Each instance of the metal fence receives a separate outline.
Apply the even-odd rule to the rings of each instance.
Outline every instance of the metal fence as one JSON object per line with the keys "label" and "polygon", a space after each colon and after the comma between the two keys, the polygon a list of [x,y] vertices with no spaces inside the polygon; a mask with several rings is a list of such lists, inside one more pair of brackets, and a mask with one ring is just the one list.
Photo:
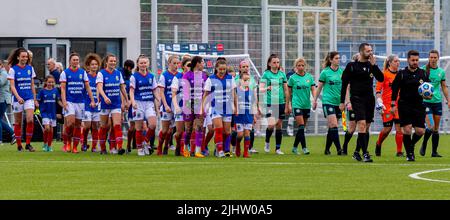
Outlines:
{"label": "metal fence", "polygon": [[[449,1],[431,0],[388,0],[384,1],[366,0],[250,0],[246,1],[232,0],[223,1],[215,0],[159,0],[156,5],[152,5],[153,0],[141,0],[142,33],[142,53],[151,55],[153,50],[152,31],[152,23],[157,29],[157,35],[153,35],[158,43],[187,42],[223,43],[227,54],[238,54],[249,53],[258,69],[263,71],[268,54],[273,53],[279,54],[286,72],[292,68],[294,60],[299,56],[304,56],[309,64],[309,72],[317,77],[321,70],[320,62],[329,50],[335,49],[343,54],[342,66],[345,66],[352,54],[357,52],[357,46],[363,41],[374,43],[377,56],[396,52],[403,58],[407,50],[418,49],[423,55],[431,49],[438,48],[447,55],[447,28],[440,21],[448,22]],[[307,132],[321,134],[327,131],[325,119],[320,110],[311,117]],[[382,124],[378,116],[372,131],[380,131]],[[151,19],[157,19],[157,27]],[[445,124],[443,130],[450,130]],[[158,14],[152,14],[152,8]],[[448,62],[443,61],[442,66]]]}

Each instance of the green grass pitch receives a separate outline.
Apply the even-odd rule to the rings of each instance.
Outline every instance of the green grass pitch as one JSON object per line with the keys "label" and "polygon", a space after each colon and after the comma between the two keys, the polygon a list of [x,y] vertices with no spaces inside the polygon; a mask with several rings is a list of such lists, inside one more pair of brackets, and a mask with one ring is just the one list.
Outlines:
{"label": "green grass pitch", "polygon": [[[337,156],[334,148],[330,157],[323,154],[325,138],[321,137],[307,137],[308,146],[312,154],[296,156],[291,153],[293,138],[284,136],[282,148],[287,155],[274,155],[274,139],[270,155],[263,152],[264,139],[258,138],[254,143],[260,153],[249,159],[237,158],[220,159],[213,157],[203,159],[174,157],[171,150],[166,157],[153,156],[138,158],[135,151],[130,155],[123,156],[111,155],[103,156],[91,153],[70,154],[61,152],[61,143],[56,143],[55,152],[49,153],[42,152],[40,143],[34,143],[37,153],[19,153],[14,146],[7,144],[0,146],[0,199],[101,199],[202,200],[206,199],[219,200],[244,200],[339,199],[362,200],[371,199],[411,199],[415,200],[450,199],[450,183],[435,182],[413,179],[409,175],[418,172],[450,168],[450,136],[441,136],[440,153],[445,157],[437,159],[431,158],[429,150],[426,157],[416,156],[416,163],[408,163],[405,158],[395,158],[394,136],[390,136],[384,144],[383,157],[374,157],[375,163],[365,164],[352,160],[351,156]],[[450,170],[425,174],[419,177],[450,181]],[[374,155],[374,144],[377,137],[372,135],[369,149]],[[356,135],[350,145],[350,153],[355,147]]]}

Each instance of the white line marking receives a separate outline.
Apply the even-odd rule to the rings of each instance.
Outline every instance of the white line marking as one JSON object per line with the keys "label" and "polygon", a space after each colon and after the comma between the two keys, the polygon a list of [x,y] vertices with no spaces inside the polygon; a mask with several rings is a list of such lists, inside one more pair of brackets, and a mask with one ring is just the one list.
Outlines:
{"label": "white line marking", "polygon": [[425,171],[411,174],[408,176],[414,179],[420,180],[433,182],[450,183],[450,181],[448,180],[431,179],[427,178],[420,177],[421,175],[430,173],[437,172],[450,171],[450,168],[445,169],[433,170]]}
{"label": "white line marking", "polygon": [[303,165],[308,166],[357,166],[362,167],[367,166],[371,167],[382,166],[395,166],[414,167],[421,166],[444,167],[448,167],[450,164],[429,164],[411,163],[405,164],[373,163],[369,164],[354,162],[356,163],[321,163],[293,162],[255,162],[251,161],[245,162],[238,162],[230,161],[226,162],[220,161],[203,162],[181,161],[120,161],[101,161],[79,160],[80,161],[72,160],[38,160],[8,161],[4,161],[0,160],[0,164],[17,163],[50,163],[83,164],[142,164],[149,165],[147,164],[174,165],[236,165],[266,165],[289,166]]}

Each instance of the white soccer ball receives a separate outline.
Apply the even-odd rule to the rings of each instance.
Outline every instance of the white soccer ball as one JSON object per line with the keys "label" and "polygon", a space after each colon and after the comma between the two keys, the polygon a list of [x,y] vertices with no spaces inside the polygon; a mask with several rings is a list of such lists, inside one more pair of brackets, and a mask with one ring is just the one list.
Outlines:
{"label": "white soccer ball", "polygon": [[434,92],[434,88],[433,85],[427,82],[426,82],[424,83],[423,83],[419,86],[418,91],[421,96],[425,98],[431,98]]}

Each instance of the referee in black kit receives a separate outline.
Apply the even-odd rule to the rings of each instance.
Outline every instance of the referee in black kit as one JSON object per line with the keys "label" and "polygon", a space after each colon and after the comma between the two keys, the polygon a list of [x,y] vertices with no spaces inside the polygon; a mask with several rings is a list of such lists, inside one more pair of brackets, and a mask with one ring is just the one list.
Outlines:
{"label": "referee in black kit", "polygon": [[357,123],[358,136],[357,141],[357,149],[361,147],[364,159],[360,157],[359,151],[354,151],[353,158],[358,161],[373,162],[368,151],[369,134],[368,133],[370,126],[374,119],[375,99],[373,88],[374,77],[380,82],[384,82],[384,75],[377,65],[375,55],[374,57],[372,46],[367,43],[362,43],[359,48],[360,56],[357,61],[349,63],[343,73],[342,78],[341,101],[340,108],[341,112],[345,110],[345,99],[348,85],[350,84],[350,99]]}
{"label": "referee in black kit", "polygon": [[[408,67],[400,70],[393,82],[392,89],[392,95],[391,112],[395,111],[397,107],[395,104],[398,96],[399,96],[398,107],[400,122],[403,132],[403,142],[407,156],[407,161],[415,161],[414,148],[415,144],[420,140],[424,133],[426,112],[423,103],[423,98],[418,91],[419,86],[425,82],[430,82],[429,77],[424,70],[419,68],[419,52],[414,50],[408,51]],[[415,132],[411,139],[412,129],[414,127]],[[431,97],[426,97],[427,99],[431,99]]]}

